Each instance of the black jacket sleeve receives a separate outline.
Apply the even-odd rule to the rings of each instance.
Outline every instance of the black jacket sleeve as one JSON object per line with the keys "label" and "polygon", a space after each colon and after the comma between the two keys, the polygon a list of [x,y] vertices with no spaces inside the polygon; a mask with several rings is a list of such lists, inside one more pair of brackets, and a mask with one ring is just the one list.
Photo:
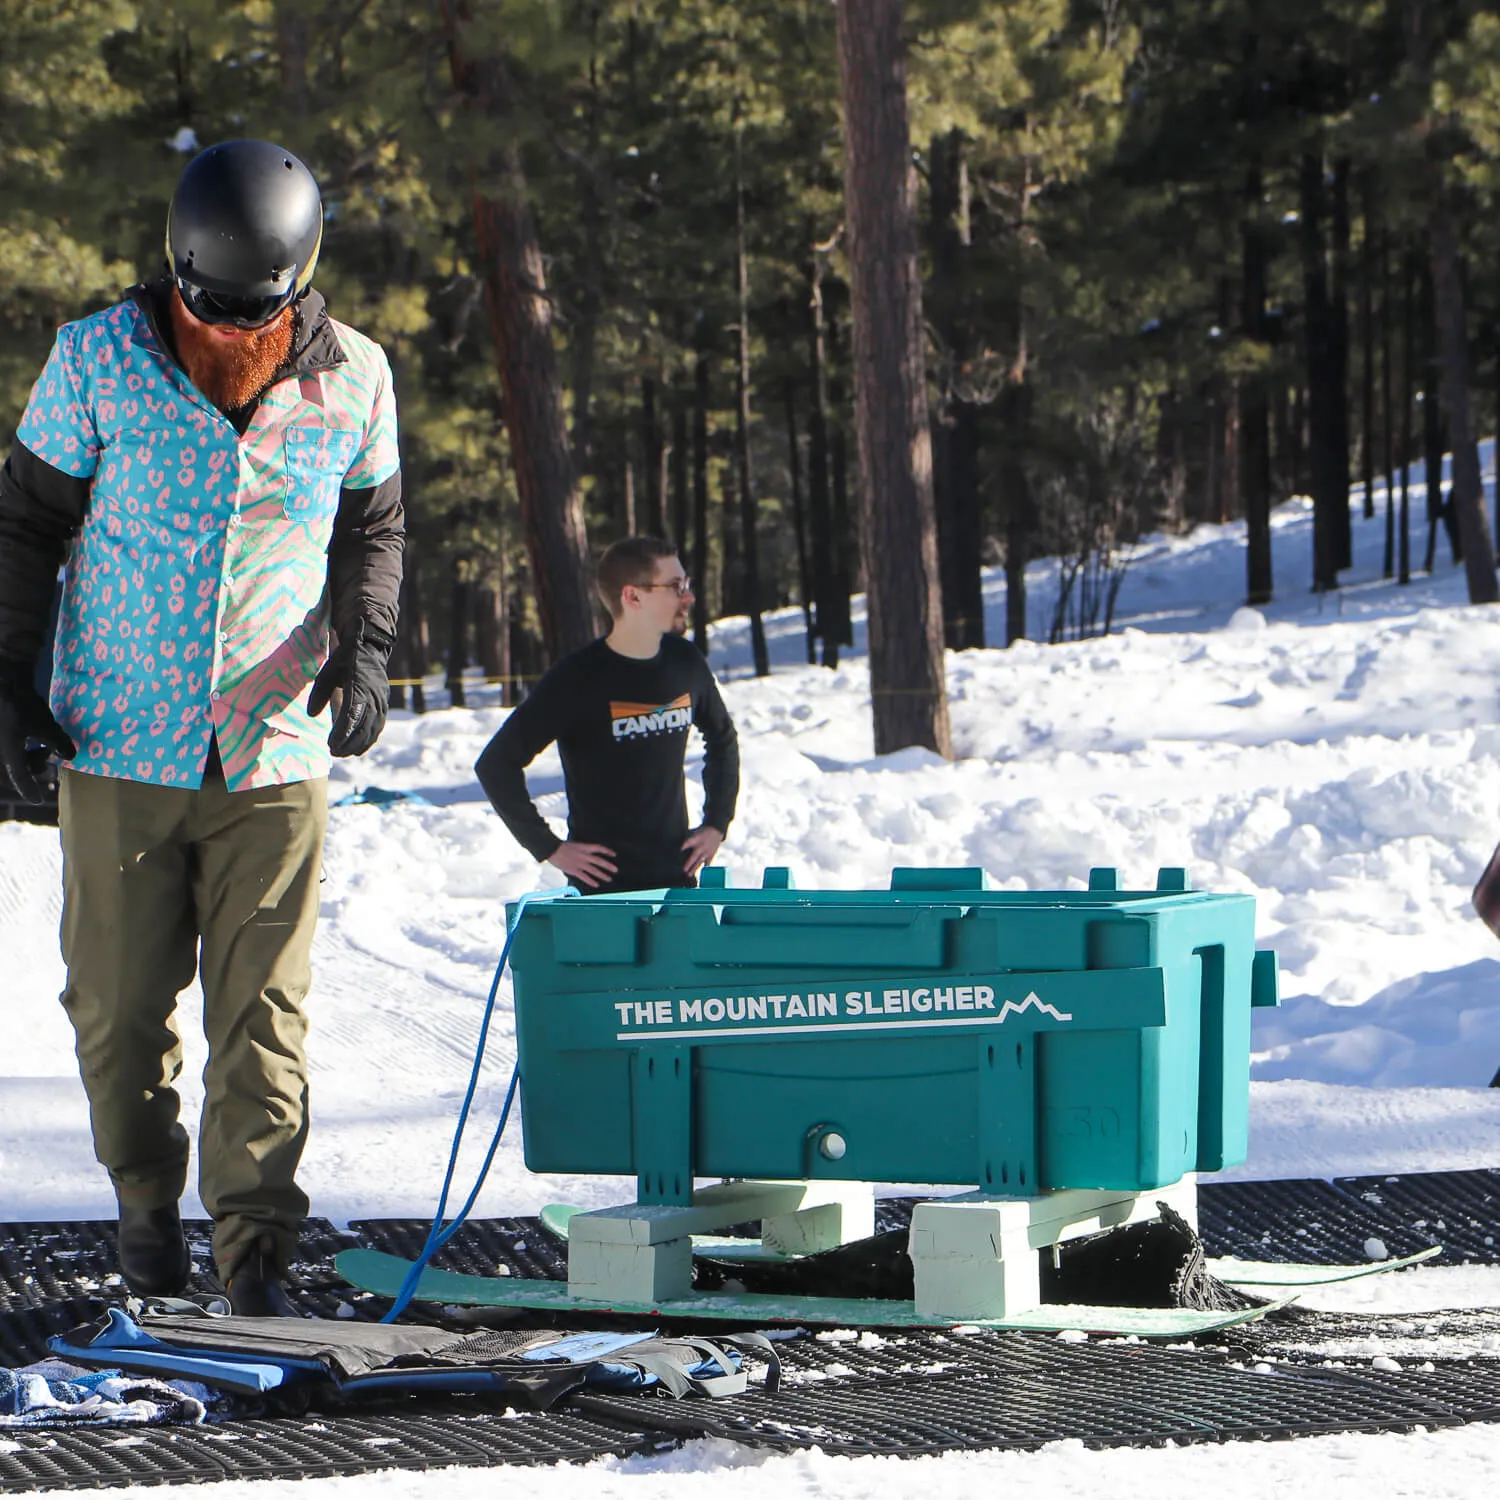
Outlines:
{"label": "black jacket sleeve", "polygon": [[329,594],[332,627],[342,638],[361,617],[391,640],[395,637],[403,569],[404,515],[401,492],[400,470],[373,488],[343,488],[329,546]]}
{"label": "black jacket sleeve", "polygon": [[736,730],[720,694],[717,683],[705,662],[702,668],[703,684],[695,696],[694,722],[702,734],[705,744],[703,783],[705,794],[704,824],[713,827],[726,835],[735,813],[739,786],[739,754]]}
{"label": "black jacket sleeve", "polygon": [[64,563],[70,543],[83,524],[90,500],[92,480],[71,476],[47,463],[17,441],[0,474],[0,658],[34,664],[41,648],[50,615],[58,568]]}
{"label": "black jacket sleeve", "polygon": [[529,797],[524,770],[566,728],[566,707],[572,695],[556,669],[546,673],[526,699],[516,707],[480,755],[475,767],[478,781],[510,833],[538,862],[546,859],[562,844]]}

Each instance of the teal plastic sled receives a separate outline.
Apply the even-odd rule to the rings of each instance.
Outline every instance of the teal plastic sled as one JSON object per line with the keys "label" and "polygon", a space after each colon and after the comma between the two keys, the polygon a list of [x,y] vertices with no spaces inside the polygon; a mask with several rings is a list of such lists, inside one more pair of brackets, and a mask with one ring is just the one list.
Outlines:
{"label": "teal plastic sled", "polygon": [[1240,1162],[1246,1155],[1251,1008],[1277,1003],[1275,955],[1255,952],[1253,897],[1190,891],[1182,869],[1161,870],[1154,890],[1123,890],[1113,870],[1092,870],[1088,891],[990,891],[981,870],[897,869],[885,891],[798,891],[785,870],[768,870],[760,888],[733,888],[707,870],[702,887],[536,902],[517,913],[512,958],[526,1163],[534,1171],[634,1178],[640,1204],[688,1205],[694,1178],[933,1183],[1026,1197],[1059,1188],[1147,1190]]}

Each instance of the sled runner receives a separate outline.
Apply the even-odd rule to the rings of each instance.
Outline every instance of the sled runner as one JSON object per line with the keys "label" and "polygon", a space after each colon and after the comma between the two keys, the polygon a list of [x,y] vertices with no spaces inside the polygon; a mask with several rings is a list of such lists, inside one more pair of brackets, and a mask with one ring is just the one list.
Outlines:
{"label": "sled runner", "polygon": [[[1425,1263],[1442,1253],[1442,1245],[1431,1245],[1415,1253],[1363,1263],[1329,1264],[1253,1261],[1230,1257],[1206,1259],[1208,1273],[1227,1285],[1244,1288],[1305,1288],[1356,1280]],[[694,1235],[691,1240],[694,1259],[721,1263],[726,1269],[749,1264],[785,1264],[802,1258],[748,1236]],[[569,1222],[581,1209],[571,1204],[549,1204],[541,1209],[537,1218],[546,1231],[566,1243]]]}

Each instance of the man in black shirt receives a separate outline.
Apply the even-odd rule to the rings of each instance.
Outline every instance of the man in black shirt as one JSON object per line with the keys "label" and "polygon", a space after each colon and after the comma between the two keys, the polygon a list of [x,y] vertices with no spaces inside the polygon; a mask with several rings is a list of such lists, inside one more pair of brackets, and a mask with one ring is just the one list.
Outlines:
{"label": "man in black shirt", "polygon": [[[652,537],[633,537],[611,545],[598,566],[598,588],[613,621],[611,633],[553,666],[492,739],[475,764],[478,780],[509,830],[533,856],[554,865],[587,894],[695,885],[698,870],[718,853],[734,813],[738,787],[738,750],[735,730],[706,663],[696,647],[673,630],[682,601],[691,599],[691,585],[671,544]],[[527,794],[525,767],[554,740],[559,746],[569,806],[568,839],[558,840]],[[684,761],[689,725],[697,725],[705,740],[703,823],[690,832],[685,792]]]}

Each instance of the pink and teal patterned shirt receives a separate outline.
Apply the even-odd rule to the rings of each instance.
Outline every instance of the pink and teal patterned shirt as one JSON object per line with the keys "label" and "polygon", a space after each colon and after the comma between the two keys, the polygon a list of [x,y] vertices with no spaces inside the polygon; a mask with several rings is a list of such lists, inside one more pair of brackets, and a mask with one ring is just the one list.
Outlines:
{"label": "pink and teal patterned shirt", "polygon": [[314,721],[305,708],[310,684],[328,654],[328,549],[342,488],[365,489],[385,483],[398,469],[396,417],[389,365],[380,346],[344,325],[329,321],[346,360],[331,368],[279,381],[266,391],[243,435],[202,395],[161,345],[141,306],[130,300],[62,328],[17,430],[17,439],[44,461],[72,477],[92,480],[88,511],[67,565],[51,687],[52,710],[79,748],[74,770],[168,786],[198,787],[214,735],[230,791],[327,776],[329,713]]}

